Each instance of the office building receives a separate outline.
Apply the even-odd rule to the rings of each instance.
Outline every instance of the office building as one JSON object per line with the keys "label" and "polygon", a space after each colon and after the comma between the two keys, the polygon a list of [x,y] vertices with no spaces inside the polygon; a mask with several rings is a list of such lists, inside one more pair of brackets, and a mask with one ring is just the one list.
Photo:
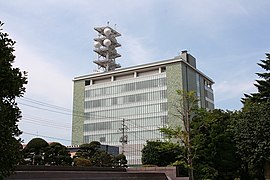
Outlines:
{"label": "office building", "polygon": [[[72,137],[72,143],[73,145],[98,141],[104,144],[120,147],[120,152],[124,152],[128,160],[128,164],[132,165],[141,164],[141,151],[147,140],[155,140],[162,139],[162,135],[158,129],[165,126],[175,126],[181,124],[181,120],[172,115],[175,110],[174,103],[177,96],[176,90],[195,91],[199,100],[199,107],[210,109],[214,109],[214,97],[212,87],[214,82],[208,77],[196,68],[196,59],[186,51],[182,51],[179,55],[171,59],[130,67],[110,70],[104,63],[96,63],[105,68],[104,72],[95,73],[74,78],[73,114]],[[115,68],[115,61],[112,62]]]}
{"label": "office building", "polygon": [[[153,140],[163,138],[158,128],[168,125],[173,125],[180,123],[170,113],[173,109],[173,103],[177,95],[176,90],[196,91],[199,101],[199,106],[203,108],[210,109],[214,108],[214,98],[212,87],[213,81],[196,68],[196,59],[185,51],[179,56],[168,60],[110,71],[87,75],[74,78],[73,119],[72,138],[72,144],[90,143],[92,141],[98,141],[102,143],[117,146],[122,146],[120,139],[128,141],[124,148],[125,153],[128,158],[130,164],[140,164],[141,153],[140,151],[147,140]],[[85,112],[82,117],[79,112]],[[123,129],[126,137],[123,137]]]}

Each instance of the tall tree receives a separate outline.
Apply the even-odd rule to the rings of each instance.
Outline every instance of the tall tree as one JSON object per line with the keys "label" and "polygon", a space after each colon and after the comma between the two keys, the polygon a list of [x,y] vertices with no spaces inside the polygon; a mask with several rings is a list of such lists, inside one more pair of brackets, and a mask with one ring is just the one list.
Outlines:
{"label": "tall tree", "polygon": [[196,179],[233,179],[238,177],[238,171],[240,167],[239,161],[236,155],[236,146],[233,140],[233,136],[234,136],[232,128],[234,121],[234,117],[237,112],[224,111],[218,109],[211,111],[207,111],[203,109],[197,112],[192,122],[192,142],[193,146],[196,150],[196,155],[194,159],[195,175]]}
{"label": "tall tree", "polygon": [[240,115],[236,122],[235,135],[235,140],[237,147],[237,152],[241,159],[242,165],[242,177],[245,179],[252,179],[256,178],[263,179],[264,173],[264,164],[270,161],[270,96],[270,54],[266,52],[266,60],[262,60],[258,65],[267,71],[265,72],[256,73],[260,79],[256,80],[257,84],[253,84],[257,87],[258,91],[257,93],[253,93],[249,95],[245,94],[245,98],[243,100],[244,106]]}
{"label": "tall tree", "polygon": [[246,100],[249,100],[253,102],[269,102],[270,100],[270,53],[266,53],[266,59],[261,61],[258,65],[265,70],[267,71],[265,72],[256,73],[261,79],[255,81],[258,83],[254,84],[257,87],[258,91],[257,93],[253,93],[249,95],[245,93],[245,97],[247,97],[243,99],[244,104]]}
{"label": "tall tree", "polygon": [[161,132],[165,134],[170,139],[172,138],[180,140],[180,142],[184,147],[186,151],[186,160],[188,168],[189,179],[192,180],[194,179],[193,162],[193,158],[194,158],[191,135],[191,122],[193,117],[198,109],[198,99],[195,92],[191,91],[187,92],[182,90],[178,90],[176,91],[178,95],[174,105],[175,106],[176,114],[172,114],[179,119],[181,123],[179,123],[179,126],[174,127],[170,127],[160,128]]}
{"label": "tall tree", "polygon": [[14,47],[15,41],[9,38],[9,35],[2,30],[3,23],[0,20],[0,99],[0,145],[0,177],[5,177],[9,175],[14,170],[14,166],[19,162],[20,158],[20,147],[21,139],[17,137],[21,134],[17,124],[21,117],[21,112],[16,102],[16,97],[19,97],[23,95],[25,91],[25,87],[24,86],[27,82],[26,76],[26,72],[21,72],[19,68],[13,68],[12,65],[15,59],[14,52]]}
{"label": "tall tree", "polygon": [[235,124],[235,134],[234,139],[236,143],[237,150],[237,154],[240,156],[242,165],[242,175],[243,179],[248,179],[246,180],[258,178],[259,179],[263,179],[264,173],[264,169],[265,163],[270,161],[270,103],[262,103],[256,102],[246,101],[241,113]]}

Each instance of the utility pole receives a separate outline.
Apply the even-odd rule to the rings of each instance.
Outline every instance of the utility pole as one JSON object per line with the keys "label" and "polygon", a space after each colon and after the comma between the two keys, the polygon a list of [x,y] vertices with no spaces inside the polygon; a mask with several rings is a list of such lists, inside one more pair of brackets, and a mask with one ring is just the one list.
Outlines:
{"label": "utility pole", "polygon": [[127,129],[129,128],[125,125],[125,120],[123,117],[122,123],[122,127],[118,129],[122,132],[122,135],[119,140],[120,143],[121,141],[122,145],[122,152],[120,153],[124,154],[125,150],[124,152],[124,145],[127,144],[128,135],[125,134]]}

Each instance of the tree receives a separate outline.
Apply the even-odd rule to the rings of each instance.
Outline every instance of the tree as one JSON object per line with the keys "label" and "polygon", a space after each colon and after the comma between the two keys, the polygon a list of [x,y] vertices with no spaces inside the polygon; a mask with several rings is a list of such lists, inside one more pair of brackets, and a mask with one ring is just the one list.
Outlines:
{"label": "tree", "polygon": [[127,160],[125,155],[124,154],[120,154],[114,157],[114,166],[117,167],[126,168],[127,166]]}
{"label": "tree", "polygon": [[10,175],[13,170],[15,165],[20,161],[20,147],[21,139],[17,137],[21,134],[17,124],[21,117],[21,112],[16,102],[16,97],[20,97],[24,94],[25,90],[24,86],[27,82],[26,77],[26,72],[21,72],[19,68],[13,68],[12,65],[16,57],[13,54],[15,41],[9,38],[7,33],[3,33],[2,28],[3,24],[0,20],[0,99],[0,145],[0,178]]}
{"label": "tree", "polygon": [[100,150],[101,146],[100,142],[96,141],[92,141],[92,142],[87,144],[83,144],[79,146],[79,150],[76,153],[76,157],[82,157],[80,158],[90,159],[94,157],[96,153],[98,153]]}
{"label": "tree", "polygon": [[82,158],[78,157],[77,156],[74,160],[74,166],[83,166],[83,167],[87,166],[91,166],[91,163],[89,159]]}
{"label": "tree", "polygon": [[181,148],[179,144],[174,143],[170,142],[152,141],[147,141],[147,142],[146,146],[145,144],[142,150],[142,163],[143,165],[147,165],[166,166],[175,163],[176,161],[180,161],[184,155],[183,148]]}
{"label": "tree", "polygon": [[237,154],[240,156],[242,164],[242,177],[246,179],[260,178],[263,179],[264,171],[263,171],[265,163],[270,161],[270,103],[265,103],[253,102],[249,101],[246,101],[243,109],[236,122],[235,135],[234,139],[236,143],[237,150]]}
{"label": "tree", "polygon": [[23,150],[23,156],[25,160],[25,164],[34,165],[41,165],[45,164],[45,153],[46,149],[49,145],[44,139],[40,138],[35,138],[31,139]]}
{"label": "tree", "polygon": [[263,179],[264,172],[263,171],[265,163],[270,161],[270,96],[270,54],[266,52],[266,60],[262,60],[258,65],[263,68],[267,72],[256,73],[261,79],[257,80],[255,85],[259,91],[257,93],[253,93],[249,95],[245,94],[245,98],[241,101],[245,104],[236,122],[235,133],[235,140],[237,147],[237,154],[240,156],[242,164],[242,177],[245,179],[251,179],[256,178]]}
{"label": "tree", "polygon": [[236,145],[234,141],[233,142],[234,133],[232,128],[234,124],[234,118],[237,114],[237,112],[233,112],[216,109],[211,111],[207,111],[203,109],[199,110],[191,123],[192,127],[192,143],[196,153],[194,160],[195,174],[196,179],[233,179],[239,176],[238,172],[240,168],[239,160],[236,154]]}
{"label": "tree", "polygon": [[198,99],[195,92],[191,91],[187,92],[182,90],[176,90],[178,97],[175,102],[176,102],[174,106],[175,106],[176,113],[172,115],[177,117],[182,123],[182,127],[180,123],[180,125],[173,128],[174,127],[170,127],[160,128],[161,132],[165,134],[170,139],[174,138],[175,139],[180,140],[180,143],[184,146],[186,153],[186,160],[188,167],[189,180],[193,180],[194,179],[193,170],[193,159],[194,157],[193,150],[191,142],[191,122],[194,115],[198,108]]}
{"label": "tree", "polygon": [[269,104],[270,98],[270,53],[266,53],[266,60],[261,60],[261,63],[258,63],[259,66],[263,68],[267,72],[259,73],[255,73],[262,79],[256,80],[257,84],[253,84],[257,87],[258,91],[257,93],[253,93],[249,95],[247,94],[245,94],[245,98],[243,100],[244,104],[246,100],[248,100],[254,102],[268,102]]}
{"label": "tree", "polygon": [[83,164],[100,167],[112,167],[113,163],[113,157],[103,150],[102,151],[100,142],[94,141],[92,141],[92,142],[88,144],[84,144],[80,145],[79,149],[76,154],[75,160],[73,161],[77,162],[76,158],[81,158],[85,159],[89,161],[89,163],[85,161],[81,160],[78,161],[83,162]]}
{"label": "tree", "polygon": [[113,156],[107,153],[106,151],[100,150],[92,159],[91,158],[92,162],[96,162],[94,164],[94,166],[101,167],[112,167],[113,163]]}
{"label": "tree", "polygon": [[46,164],[55,165],[71,165],[72,161],[72,158],[71,158],[68,150],[67,147],[57,142],[52,142],[45,150],[45,157],[44,155],[45,162]]}

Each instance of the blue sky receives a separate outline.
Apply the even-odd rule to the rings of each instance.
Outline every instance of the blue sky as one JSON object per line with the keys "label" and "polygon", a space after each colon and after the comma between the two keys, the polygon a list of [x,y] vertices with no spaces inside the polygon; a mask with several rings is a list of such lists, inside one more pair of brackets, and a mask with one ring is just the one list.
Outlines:
{"label": "blue sky", "polygon": [[[216,108],[235,110],[242,108],[240,100],[244,93],[248,93],[256,91],[253,84],[257,77],[255,73],[262,70],[257,65],[258,61],[265,58],[265,53],[270,51],[270,0],[264,0],[180,0],[147,0],[143,1],[121,0],[106,0],[100,1],[88,0],[45,0],[41,1],[29,0],[14,0],[10,1],[0,0],[0,20],[5,23],[4,31],[9,33],[10,37],[17,42],[15,46],[16,61],[15,65],[28,72],[28,83],[25,97],[72,110],[73,83],[72,79],[77,76],[93,73],[97,66],[91,62],[97,58],[93,50],[93,39],[97,35],[93,28],[106,25],[107,21],[123,35],[118,39],[122,46],[118,52],[123,56],[117,61],[124,67],[167,59],[175,57],[183,50],[187,50],[197,58],[197,68],[214,80],[215,104]],[[29,134],[23,134],[22,138],[27,142],[35,136],[50,136],[58,139],[42,137],[48,141],[59,141],[69,146],[71,137],[71,115],[46,111],[35,107],[49,107],[31,103],[20,99],[20,102],[28,105],[20,104],[25,118],[19,123],[20,129]]]}

